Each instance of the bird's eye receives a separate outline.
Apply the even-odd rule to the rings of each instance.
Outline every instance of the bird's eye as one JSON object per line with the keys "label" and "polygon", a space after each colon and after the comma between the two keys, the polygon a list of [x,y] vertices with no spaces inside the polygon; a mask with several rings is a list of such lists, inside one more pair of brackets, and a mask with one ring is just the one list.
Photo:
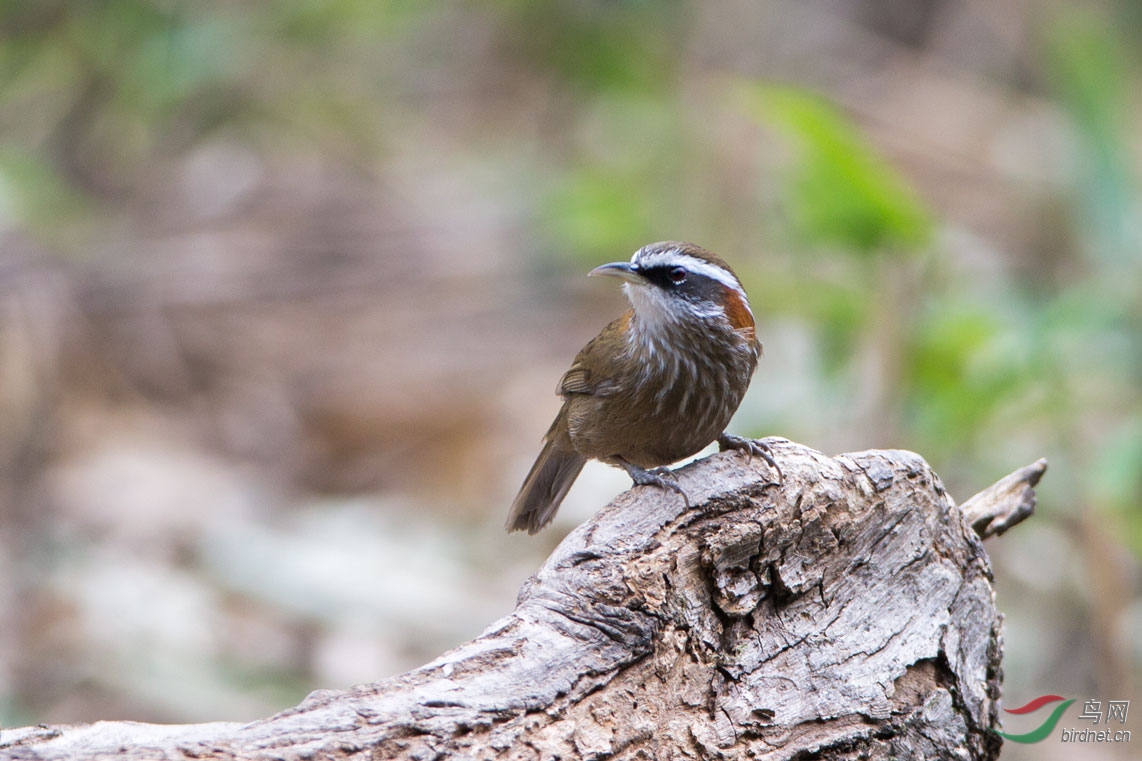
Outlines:
{"label": "bird's eye", "polygon": [[683,283],[686,280],[688,273],[684,267],[679,266],[672,268],[669,272],[669,279],[676,285]]}

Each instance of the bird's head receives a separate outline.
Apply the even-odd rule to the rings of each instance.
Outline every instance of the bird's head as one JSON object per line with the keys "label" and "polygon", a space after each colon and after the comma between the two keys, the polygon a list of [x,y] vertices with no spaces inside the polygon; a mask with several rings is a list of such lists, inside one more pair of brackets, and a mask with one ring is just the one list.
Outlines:
{"label": "bird's head", "polygon": [[652,328],[684,325],[694,323],[723,325],[736,332],[754,339],[755,322],[745,291],[736,275],[726,262],[710,251],[690,243],[668,241],[651,244],[638,250],[630,261],[605,264],[590,271],[591,276],[607,275],[625,279],[624,290],[633,308],[636,318]]}

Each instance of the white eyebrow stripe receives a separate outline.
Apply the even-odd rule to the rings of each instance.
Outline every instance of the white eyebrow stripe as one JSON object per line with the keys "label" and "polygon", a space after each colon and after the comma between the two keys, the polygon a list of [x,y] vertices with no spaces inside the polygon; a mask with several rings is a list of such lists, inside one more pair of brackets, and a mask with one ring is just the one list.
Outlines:
{"label": "white eyebrow stripe", "polygon": [[708,277],[736,291],[746,303],[748,309],[748,301],[741,285],[734,276],[723,268],[687,254],[683,254],[676,250],[669,250],[640,257],[640,251],[632,257],[631,263],[643,268],[650,268],[667,265],[685,267],[688,271]]}

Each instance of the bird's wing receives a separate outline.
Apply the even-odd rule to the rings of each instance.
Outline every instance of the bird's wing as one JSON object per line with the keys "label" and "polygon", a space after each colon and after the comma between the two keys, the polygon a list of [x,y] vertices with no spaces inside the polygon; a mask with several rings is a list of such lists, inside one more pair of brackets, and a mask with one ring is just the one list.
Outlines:
{"label": "bird's wing", "polygon": [[592,382],[592,372],[587,368],[577,364],[571,367],[561,378],[556,392],[563,397],[574,394],[583,394],[592,395],[596,393],[598,385]]}
{"label": "bird's wing", "polygon": [[560,380],[557,391],[560,396],[567,397],[573,395],[609,396],[617,391],[619,387],[617,380],[619,373],[616,348],[621,346],[630,316],[630,311],[608,325],[578,353],[572,365]]}

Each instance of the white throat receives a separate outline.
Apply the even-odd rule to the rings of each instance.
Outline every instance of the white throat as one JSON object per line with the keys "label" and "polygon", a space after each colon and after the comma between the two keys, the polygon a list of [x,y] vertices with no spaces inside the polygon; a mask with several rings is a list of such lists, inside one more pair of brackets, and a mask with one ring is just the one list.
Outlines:
{"label": "white throat", "polygon": [[729,333],[730,327],[725,317],[725,310],[712,304],[703,309],[692,303],[673,298],[654,287],[627,283],[622,287],[633,308],[634,313],[629,334],[632,349],[636,355],[640,354],[649,359],[662,357],[664,353],[676,352],[692,345],[682,334],[697,320],[702,321],[707,329],[712,325],[722,325]]}

